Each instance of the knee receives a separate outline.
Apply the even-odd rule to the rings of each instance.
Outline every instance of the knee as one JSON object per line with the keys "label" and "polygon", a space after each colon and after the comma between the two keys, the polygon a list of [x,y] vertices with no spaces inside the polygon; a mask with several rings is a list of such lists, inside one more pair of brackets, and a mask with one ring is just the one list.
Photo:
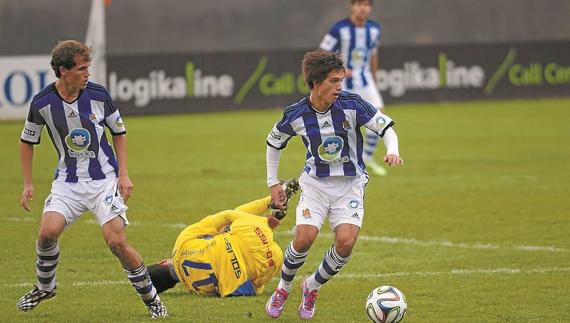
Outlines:
{"label": "knee", "polygon": [[356,237],[345,237],[338,239],[335,243],[335,247],[340,256],[344,258],[349,257],[352,252],[354,246],[356,242]]}
{"label": "knee", "polygon": [[124,251],[127,247],[127,242],[125,238],[120,236],[115,236],[117,237],[112,237],[107,239],[106,241],[107,245],[114,255],[118,256],[124,253]]}
{"label": "knee", "polygon": [[315,239],[315,237],[309,236],[303,236],[299,237],[296,237],[296,238],[293,244],[294,249],[298,252],[303,253],[309,250],[311,247]]}
{"label": "knee", "polygon": [[56,232],[51,231],[46,229],[41,229],[38,235],[38,239],[37,243],[39,247],[43,249],[48,248],[53,245],[57,243],[59,234]]}

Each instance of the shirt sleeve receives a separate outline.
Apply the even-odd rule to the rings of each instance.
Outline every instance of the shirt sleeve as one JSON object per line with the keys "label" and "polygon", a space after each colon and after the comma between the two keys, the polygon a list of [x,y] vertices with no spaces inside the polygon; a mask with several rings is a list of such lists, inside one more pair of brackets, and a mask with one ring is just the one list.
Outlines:
{"label": "shirt sleeve", "polygon": [[321,42],[319,47],[324,50],[331,51],[338,51],[339,49],[339,33],[338,28],[335,27],[337,26],[333,26],[330,31],[326,34]]}
{"label": "shirt sleeve", "polygon": [[45,124],[45,120],[44,119],[39,112],[39,110],[34,107],[32,102],[30,105],[28,116],[25,122],[24,128],[21,134],[21,141],[31,144],[39,144],[41,140],[41,132]]}
{"label": "shirt sleeve", "polygon": [[374,115],[368,122],[364,124],[364,128],[365,127],[376,133],[381,137],[383,137],[387,129],[391,128],[395,124],[393,120],[389,117],[387,115],[383,114],[378,110]]}
{"label": "shirt sleeve", "polygon": [[105,124],[109,129],[112,135],[121,135],[126,133],[126,129],[121,117],[120,113],[107,92],[107,97],[105,101],[104,109],[105,113]]}
{"label": "shirt sleeve", "polygon": [[284,149],[291,138],[296,135],[296,134],[287,118],[287,115],[284,113],[282,120],[276,123],[269,133],[267,139],[267,145],[279,150]]}
{"label": "shirt sleeve", "polygon": [[386,130],[387,129],[394,125],[394,123],[392,119],[375,108],[371,104],[359,97],[355,99],[355,101],[357,108],[357,120],[358,124],[363,126],[378,134],[381,137],[383,137]]}

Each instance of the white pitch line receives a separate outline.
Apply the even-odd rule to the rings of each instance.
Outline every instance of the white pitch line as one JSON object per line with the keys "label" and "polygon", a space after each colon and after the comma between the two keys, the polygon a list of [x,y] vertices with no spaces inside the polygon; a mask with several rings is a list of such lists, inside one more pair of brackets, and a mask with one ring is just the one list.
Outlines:
{"label": "white pitch line", "polygon": [[[430,246],[454,248],[466,249],[489,250],[500,250],[504,249],[522,251],[537,251],[560,252],[568,252],[568,249],[552,246],[529,246],[525,245],[517,246],[502,246],[494,244],[484,243],[478,242],[470,244],[468,243],[456,243],[445,240],[430,240],[424,241],[411,238],[405,238],[381,236],[377,236],[359,235],[358,239],[362,241],[377,241],[388,244],[405,244],[426,246]],[[333,233],[319,233],[319,237],[334,238]],[[289,230],[285,232],[276,232],[277,235],[281,233],[286,235],[293,236],[295,231]]]}
{"label": "white pitch line", "polygon": [[[554,246],[534,246],[530,245],[508,246],[478,242],[473,243],[453,242],[445,240],[419,240],[412,238],[407,238],[383,236],[378,236],[360,235],[358,239],[362,241],[376,241],[388,244],[402,244],[426,246],[464,249],[483,250],[512,250],[530,252],[537,251],[556,252],[554,253],[567,252],[570,251],[565,248]],[[132,221],[129,225],[134,227],[147,226],[173,228],[184,228],[188,225],[180,222],[176,223],[159,223]],[[30,217],[8,217],[6,220],[16,222],[28,222],[35,220]],[[285,231],[276,231],[275,235],[281,235],[294,236],[294,229]],[[319,237],[332,238],[335,236],[331,233],[320,233]],[[88,224],[99,225],[95,220],[91,219],[84,222]]]}
{"label": "white pitch line", "polygon": [[[452,275],[458,276],[473,275],[505,275],[528,274],[541,274],[563,272],[570,272],[570,267],[547,267],[545,268],[524,269],[514,268],[477,269],[454,269],[447,271],[430,271],[402,272],[380,273],[361,273],[347,274],[339,273],[335,279],[350,279],[400,277],[408,276],[417,277],[433,276]],[[89,287],[98,286],[121,285],[126,285],[131,284],[126,280],[102,280],[98,281],[78,281],[71,284],[74,287]],[[2,283],[0,286],[3,288],[13,288],[32,287],[34,283],[25,282],[23,283]],[[60,283],[60,286],[66,286],[66,283]],[[296,277],[296,280],[303,278]]]}
{"label": "white pitch line", "polygon": [[479,274],[492,275],[515,274],[538,274],[562,272],[570,272],[570,267],[550,267],[548,268],[523,269],[515,268],[506,268],[484,269],[453,269],[449,271],[423,272],[403,272],[381,273],[348,274],[339,273],[338,278],[377,278],[390,277],[413,276],[430,276],[453,275],[474,275]]}

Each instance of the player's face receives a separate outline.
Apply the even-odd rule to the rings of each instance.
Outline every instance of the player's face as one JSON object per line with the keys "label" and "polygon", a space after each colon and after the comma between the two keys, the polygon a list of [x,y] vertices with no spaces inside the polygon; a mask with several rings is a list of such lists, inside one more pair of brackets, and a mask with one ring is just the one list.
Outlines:
{"label": "player's face", "polygon": [[363,1],[356,1],[351,7],[351,15],[358,20],[361,21],[367,20],[370,15],[372,8],[370,1],[365,0]]}
{"label": "player's face", "polygon": [[325,80],[319,83],[316,83],[313,88],[313,92],[317,97],[319,101],[327,105],[327,106],[335,102],[339,94],[342,89],[342,82],[345,76],[345,72],[344,68],[339,70],[334,70],[330,71]]}
{"label": "player's face", "polygon": [[88,80],[90,75],[89,70],[91,63],[81,56],[77,54],[74,58],[75,65],[70,69],[62,68],[60,80],[61,79],[68,85],[72,87],[77,88],[84,89],[87,85]]}

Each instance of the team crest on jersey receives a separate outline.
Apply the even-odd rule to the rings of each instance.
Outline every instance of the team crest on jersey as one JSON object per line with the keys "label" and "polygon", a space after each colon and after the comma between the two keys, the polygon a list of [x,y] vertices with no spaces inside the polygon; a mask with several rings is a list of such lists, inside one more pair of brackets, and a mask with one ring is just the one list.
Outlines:
{"label": "team crest on jersey", "polygon": [[348,120],[344,120],[342,123],[342,127],[345,131],[349,131],[351,128],[350,122]]}
{"label": "team crest on jersey", "polygon": [[311,214],[310,209],[306,208],[305,210],[304,208],[302,215],[303,213],[303,217],[308,218],[312,217],[311,216]]}
{"label": "team crest on jersey", "polygon": [[97,120],[97,116],[93,113],[92,112],[89,116],[89,117],[92,122],[96,122]]}
{"label": "team crest on jersey", "polygon": [[77,158],[95,158],[95,153],[92,151],[87,151],[88,148],[91,142],[91,136],[88,130],[81,128],[73,128],[65,138],[65,142],[68,148],[69,148],[68,152],[70,157]]}
{"label": "team crest on jersey", "polygon": [[366,54],[366,49],[357,47],[352,50],[350,56],[351,54],[351,62],[353,67],[357,66],[361,66],[364,62],[364,61]]}
{"label": "team crest on jersey", "polygon": [[322,144],[318,148],[318,152],[319,156],[322,160],[330,162],[335,160],[339,158],[342,150],[344,146],[344,140],[340,137],[336,136],[332,136],[325,139]]}

